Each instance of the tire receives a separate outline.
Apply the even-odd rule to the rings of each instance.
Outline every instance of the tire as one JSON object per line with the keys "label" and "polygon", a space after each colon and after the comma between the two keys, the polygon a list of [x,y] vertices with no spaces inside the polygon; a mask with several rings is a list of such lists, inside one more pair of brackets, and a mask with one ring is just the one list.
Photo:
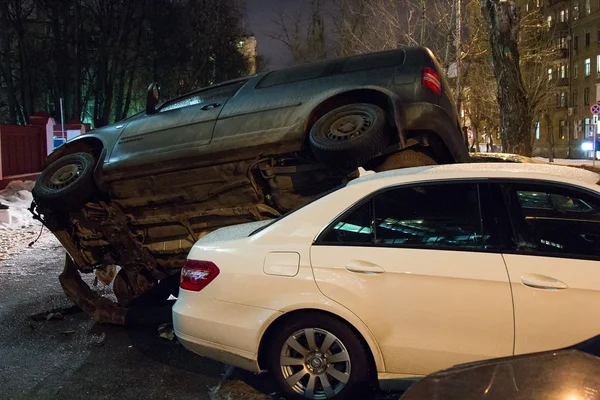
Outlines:
{"label": "tire", "polygon": [[57,209],[63,211],[67,211],[79,208],[84,204],[91,199],[97,190],[94,181],[94,169],[96,162],[94,156],[89,153],[83,152],[79,152],[66,155],[49,165],[41,174],[37,180],[34,187],[33,194],[36,201],[41,207]]}
{"label": "tire", "polygon": [[319,119],[311,128],[309,135],[309,142],[314,155],[323,164],[346,170],[354,170],[381,152],[389,142],[390,138],[388,133],[385,112],[379,107],[373,104],[363,103],[356,103],[337,108],[329,112]]}
{"label": "tire", "polygon": [[372,169],[375,171],[380,172],[397,169],[424,166],[430,166],[439,164],[433,157],[431,154],[424,149],[420,150],[407,149],[393,154],[389,156],[379,164]]}
{"label": "tire", "polygon": [[[267,367],[286,398],[309,399],[321,399],[328,398],[341,399],[356,398],[357,392],[361,392],[368,387],[372,364],[365,347],[357,335],[343,322],[324,314],[311,312],[288,318],[274,333],[268,354]],[[326,337],[331,337],[333,341],[325,352],[322,348]],[[314,331],[315,345],[311,346],[306,338],[311,336]],[[314,388],[312,396],[308,389],[312,380]],[[296,338],[293,349],[288,340]],[[340,361],[330,362],[334,356]],[[327,383],[329,383],[329,390],[325,390]],[[298,350],[306,353],[304,357]]]}

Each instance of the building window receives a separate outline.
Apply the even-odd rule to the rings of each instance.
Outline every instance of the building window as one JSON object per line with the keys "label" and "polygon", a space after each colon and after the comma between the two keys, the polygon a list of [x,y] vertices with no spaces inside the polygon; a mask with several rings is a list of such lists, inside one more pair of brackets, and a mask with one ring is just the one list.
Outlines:
{"label": "building window", "polygon": [[573,107],[577,107],[578,103],[578,94],[577,90],[573,90],[572,95],[572,105]]}
{"label": "building window", "polygon": [[[600,23],[597,28],[597,40],[599,44],[600,42]],[[599,11],[600,9],[600,8],[599,6]],[[600,4],[598,5],[600,6]],[[600,3],[600,0],[599,1]]]}
{"label": "building window", "polygon": [[565,132],[564,134],[565,128],[565,122],[564,120],[560,120],[559,123],[559,137],[561,140],[565,140]]}
{"label": "building window", "polygon": [[589,29],[586,29],[585,32],[585,47],[589,47],[590,45],[591,34]]}
{"label": "building window", "polygon": [[548,71],[548,80],[551,81],[552,79],[552,70],[553,72],[552,68],[549,68]]}
{"label": "building window", "polygon": [[538,122],[536,122],[535,133],[536,140],[539,140],[540,138],[540,123]]}
{"label": "building window", "polygon": [[590,119],[586,117],[585,121],[584,134],[586,138],[589,137],[593,136],[593,130],[594,128],[592,123]]}
{"label": "building window", "polygon": [[573,39],[573,48],[576,52],[578,49],[578,37],[576,34]]}
{"label": "building window", "polygon": [[[566,34],[561,32],[558,38],[558,48],[561,49],[567,49],[567,43]],[[600,30],[599,31],[600,33]]]}
{"label": "building window", "polygon": [[590,0],[585,0],[585,15],[589,15],[590,14],[591,10]]}
{"label": "building window", "polygon": [[578,66],[579,65],[575,64],[573,66],[573,79],[578,78]]}
{"label": "building window", "polygon": [[591,72],[591,60],[592,59],[588,58],[586,59],[585,60],[585,76],[590,76]]}
{"label": "building window", "polygon": [[561,65],[560,68],[560,78],[562,79],[566,78],[566,70],[565,72],[566,67],[565,65]]}
{"label": "building window", "polygon": [[584,104],[585,106],[589,106],[590,104],[590,89],[591,88],[588,87],[584,88]]}
{"label": "building window", "polygon": [[564,9],[560,11],[560,21],[563,22],[567,22],[568,20],[568,9]]}
{"label": "building window", "polygon": [[548,27],[551,27],[552,25],[552,17],[550,14],[547,18],[547,23]]}
{"label": "building window", "polygon": [[575,21],[579,19],[579,2],[578,0],[574,0],[573,3],[573,8],[572,17],[574,21]]}
{"label": "building window", "polygon": [[579,135],[579,127],[578,122],[576,119],[574,122],[573,138],[576,139],[578,139]]}
{"label": "building window", "polygon": [[565,92],[561,92],[560,95],[560,107],[566,107],[566,94]]}

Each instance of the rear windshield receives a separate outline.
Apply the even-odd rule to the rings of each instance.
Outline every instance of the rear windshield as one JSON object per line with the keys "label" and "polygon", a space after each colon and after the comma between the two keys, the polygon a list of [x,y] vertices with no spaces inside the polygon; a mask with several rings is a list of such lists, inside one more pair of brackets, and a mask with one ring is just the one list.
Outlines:
{"label": "rear windshield", "polygon": [[270,222],[262,226],[249,234],[248,237],[249,237],[263,230],[277,222],[285,218],[303,208],[328,195],[336,191],[341,189],[347,185],[343,184],[336,187],[317,196],[311,200],[304,204],[274,219]]}

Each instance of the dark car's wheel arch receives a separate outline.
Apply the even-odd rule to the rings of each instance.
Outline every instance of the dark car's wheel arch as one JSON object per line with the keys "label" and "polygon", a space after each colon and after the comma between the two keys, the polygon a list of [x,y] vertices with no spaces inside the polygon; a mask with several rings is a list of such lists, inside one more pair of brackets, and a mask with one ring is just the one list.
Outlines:
{"label": "dark car's wheel arch", "polygon": [[95,167],[94,175],[94,179],[98,188],[102,190],[106,190],[101,168],[98,166],[102,166],[105,160],[107,153],[107,149],[103,141],[96,137],[90,136],[92,137],[84,137],[65,144],[49,155],[42,166],[42,170],[46,168],[54,162],[67,155],[80,152],[85,152],[93,155],[97,163]]}
{"label": "dark car's wheel arch", "polygon": [[95,158],[99,160],[103,150],[105,149],[104,143],[99,139],[95,137],[88,137],[80,139],[64,144],[47,157],[42,168],[45,168],[55,161],[69,154],[80,152],[87,152],[92,154]]}
{"label": "dark car's wheel arch", "polygon": [[271,323],[262,335],[258,350],[258,363],[261,370],[266,369],[268,353],[269,351],[268,343],[270,343],[271,339],[280,326],[290,319],[292,319],[304,314],[318,313],[337,320],[341,322],[351,329],[361,342],[363,346],[367,350],[369,362],[369,369],[371,373],[370,379],[375,382],[377,375],[377,365],[374,357],[372,348],[362,334],[349,322],[343,318],[333,313],[327,311],[316,309],[309,309],[301,309],[288,312],[280,316],[273,321]]}
{"label": "dark car's wheel arch", "polygon": [[339,107],[357,103],[366,103],[376,105],[384,110],[388,117],[389,128],[398,134],[396,137],[391,138],[393,143],[399,141],[403,143],[404,139],[402,131],[398,111],[395,102],[390,95],[375,89],[357,89],[336,94],[323,101],[313,109],[306,121],[304,126],[305,138],[305,145],[309,146],[309,132],[312,126],[322,117],[329,112]]}

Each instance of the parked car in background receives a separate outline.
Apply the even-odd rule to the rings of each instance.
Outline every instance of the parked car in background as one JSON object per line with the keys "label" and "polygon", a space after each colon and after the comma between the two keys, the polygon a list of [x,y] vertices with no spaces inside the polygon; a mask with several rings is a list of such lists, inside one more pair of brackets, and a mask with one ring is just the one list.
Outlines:
{"label": "parked car in background", "polygon": [[[469,157],[458,119],[458,114],[440,65],[433,54],[426,48],[404,48],[389,51],[331,60],[254,75],[222,83],[158,104],[160,96],[157,84],[150,85],[146,111],[112,125],[91,131],[66,143],[49,156],[46,167],[36,183],[32,210],[57,237],[69,253],[80,272],[102,271],[121,265],[113,288],[120,304],[124,305],[161,279],[179,271],[191,246],[198,238],[219,227],[278,216],[353,178],[357,167],[382,170],[411,166],[469,161]],[[63,280],[63,285],[83,296],[79,286]]]}
{"label": "parked car in background", "polygon": [[466,399],[479,400],[504,400],[509,399],[530,400],[545,399],[568,400],[593,400],[600,399],[600,359],[597,354],[571,348],[552,351],[490,360],[460,365],[434,373],[419,381],[400,397],[401,400],[420,400],[429,399],[462,400]]}
{"label": "parked car in background", "polygon": [[383,388],[396,380],[420,377],[456,364],[567,347],[600,333],[600,320],[579,309],[600,302],[600,176],[592,172],[565,167],[518,164],[461,164],[412,168],[365,175],[279,219],[219,229],[196,242],[181,273],[181,289],[173,310],[175,333],[186,349],[255,372],[268,369],[285,394],[313,398],[348,398],[360,383],[377,374]]}

